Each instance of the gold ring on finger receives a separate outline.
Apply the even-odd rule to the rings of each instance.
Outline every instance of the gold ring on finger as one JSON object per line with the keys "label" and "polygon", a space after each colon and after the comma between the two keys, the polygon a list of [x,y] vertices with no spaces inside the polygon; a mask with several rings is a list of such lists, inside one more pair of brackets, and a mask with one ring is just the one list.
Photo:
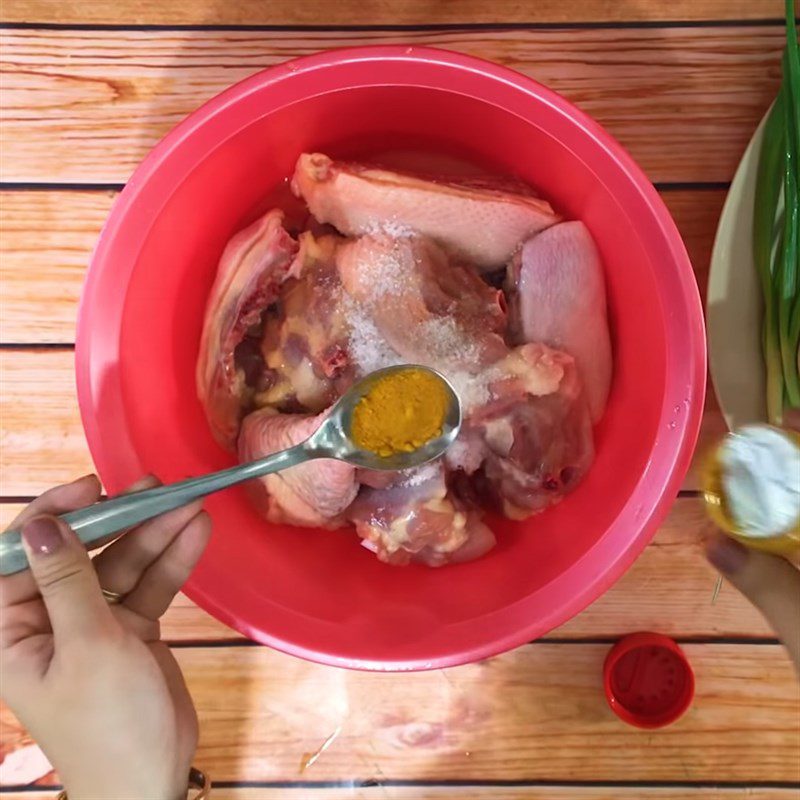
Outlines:
{"label": "gold ring on finger", "polygon": [[124,595],[120,593],[116,592],[103,588],[101,590],[104,598],[109,605],[113,605],[120,604],[124,599]]}

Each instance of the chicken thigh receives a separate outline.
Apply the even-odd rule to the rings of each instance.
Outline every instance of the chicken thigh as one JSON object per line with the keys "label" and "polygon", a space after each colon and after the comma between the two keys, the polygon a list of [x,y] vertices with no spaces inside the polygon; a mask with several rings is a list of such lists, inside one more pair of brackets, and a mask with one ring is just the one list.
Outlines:
{"label": "chicken thigh", "polygon": [[[358,485],[355,468],[343,462],[329,459],[318,459],[266,476],[251,483],[250,489],[258,508],[269,521],[309,527],[335,528],[345,524],[343,513],[356,497]],[[296,445],[308,438],[320,425],[325,415],[313,416],[278,413],[268,407],[251,413],[244,419],[239,440],[240,462],[245,463]]]}

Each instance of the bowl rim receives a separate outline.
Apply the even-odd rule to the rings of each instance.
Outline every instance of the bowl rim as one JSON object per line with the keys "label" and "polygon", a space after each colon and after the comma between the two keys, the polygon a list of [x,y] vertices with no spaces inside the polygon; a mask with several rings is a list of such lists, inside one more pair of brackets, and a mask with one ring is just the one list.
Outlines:
{"label": "bowl rim", "polygon": [[[418,76],[398,85],[421,86],[448,91],[447,76],[472,81],[471,96],[513,112],[495,95],[510,92],[526,102],[547,104],[602,150],[609,166],[624,174],[626,189],[648,215],[649,235],[658,236],[663,259],[674,263],[676,274],[670,295],[684,314],[682,340],[667,339],[667,366],[670,376],[658,420],[666,432],[655,440],[644,472],[609,529],[569,568],[534,593],[489,615],[518,620],[523,605],[545,588],[551,593],[550,607],[533,622],[506,624],[504,631],[482,624],[493,632],[442,653],[389,661],[338,655],[332,647],[314,648],[267,632],[232,613],[192,577],[183,591],[207,612],[252,639],[285,652],[319,663],[357,669],[403,671],[450,667],[496,655],[533,640],[570,619],[603,594],[623,574],[650,541],[672,505],[691,462],[702,419],[706,388],[706,343],[701,300],[688,254],[669,212],[650,181],[621,145],[594,120],[549,88],[510,69],[479,58],[436,48],[384,45],[331,50],[292,60],[263,70],[222,91],[184,119],[154,147],[137,168],[114,203],[93,252],[79,306],[75,355],[77,393],[82,422],[93,460],[110,493],[121,491],[126,481],[122,474],[142,474],[143,468],[127,430],[117,356],[126,292],[118,289],[128,285],[137,257],[133,239],[126,249],[128,216],[136,213],[151,225],[181,181],[165,180],[161,169],[191,137],[214,136],[213,128],[226,108],[267,87],[284,91],[297,77],[369,64],[372,70],[360,70],[360,79],[337,83],[337,91],[385,84],[375,76],[379,69],[400,66]],[[690,397],[687,411],[677,418],[673,409],[681,400],[668,396],[670,385],[680,384],[680,398]],[[625,526],[638,529],[622,549],[611,534],[621,535]],[[114,431],[113,459],[103,446],[104,434]],[[264,114],[273,113],[287,104],[265,106]],[[95,329],[103,329],[104,337],[90,335]],[[601,575],[591,565],[605,564]],[[189,175],[196,159],[182,171]],[[291,102],[310,98],[304,93]],[[99,410],[102,384],[102,422]],[[107,286],[113,278],[115,292]]]}

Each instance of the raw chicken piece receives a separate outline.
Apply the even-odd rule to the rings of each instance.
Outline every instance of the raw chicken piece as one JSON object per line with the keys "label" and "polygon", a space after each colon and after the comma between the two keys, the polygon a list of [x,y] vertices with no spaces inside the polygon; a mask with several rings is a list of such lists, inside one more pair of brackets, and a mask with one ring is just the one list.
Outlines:
{"label": "raw chicken piece", "polygon": [[213,434],[219,443],[230,449],[235,447],[243,408],[249,405],[252,392],[247,383],[244,369],[236,364],[235,351],[244,338],[248,329],[259,321],[262,311],[274,300],[299,247],[283,227],[283,213],[275,209],[233,237],[224,250],[207,305],[196,371],[197,392],[205,411]]}
{"label": "raw chicken piece", "polygon": [[384,489],[363,488],[348,514],[365,545],[376,553],[380,560],[392,564],[422,563],[431,566],[468,561],[482,556],[495,545],[494,533],[481,521],[479,512],[461,508],[447,492],[444,467],[440,462],[424,466],[404,477],[401,482]]}
{"label": "raw chicken piece", "polygon": [[467,268],[449,262],[444,252],[431,240],[417,235],[395,238],[385,234],[375,234],[350,241],[338,248],[336,258],[340,278],[347,293],[368,312],[378,330],[392,349],[401,359],[442,369],[451,368],[477,372],[506,354],[507,349],[502,336],[506,321],[503,292],[489,286]]}
{"label": "raw chicken piece", "polygon": [[320,221],[332,224],[345,235],[354,236],[384,230],[390,233],[414,231],[431,237],[451,254],[484,270],[504,265],[523,241],[560,220],[548,203],[536,197],[502,191],[472,182],[436,182],[409,175],[353,164],[335,162],[323,154],[301,154],[296,166],[292,184],[294,192],[306,201],[312,214]]}
{"label": "raw chicken piece", "polygon": [[336,236],[326,235],[316,238],[309,232],[300,236],[300,251],[291,269],[291,275],[282,286],[279,298],[265,318],[260,340],[257,344],[261,372],[258,376],[258,391],[253,402],[259,407],[269,406],[281,411],[306,411],[317,413],[330,405],[347,389],[354,379],[354,370],[347,352],[349,325],[344,302],[346,298],[339,279],[334,259],[336,248],[342,240]]}
{"label": "raw chicken piece", "polygon": [[542,342],[573,355],[584,386],[593,422],[598,422],[605,409],[612,376],[612,355],[607,316],[603,271],[598,251],[588,230],[581,221],[570,221],[554,226],[526,242],[522,250],[517,287],[518,321],[524,341]]}
{"label": "raw chicken piece", "polygon": [[[337,528],[344,524],[343,513],[355,498],[358,491],[355,468],[343,462],[326,459],[320,459],[296,466],[251,482],[251,487],[257,506],[269,521],[311,527]],[[239,456],[242,463],[257,459],[298,444],[312,434],[320,425],[324,415],[314,416],[279,414],[268,408],[251,413],[244,419],[239,440]]]}
{"label": "raw chicken piece", "polygon": [[458,495],[474,505],[492,504],[510,518],[522,519],[558,501],[580,481],[593,460],[592,427],[580,380],[572,357],[539,344],[529,344],[518,348],[491,369],[490,400],[467,417],[458,439],[446,455],[447,465],[460,473],[455,479]]}

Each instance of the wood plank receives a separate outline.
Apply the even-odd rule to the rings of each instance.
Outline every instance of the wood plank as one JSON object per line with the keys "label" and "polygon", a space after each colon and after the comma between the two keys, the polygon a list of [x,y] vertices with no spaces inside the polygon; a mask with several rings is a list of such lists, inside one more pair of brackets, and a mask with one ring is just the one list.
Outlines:
{"label": "wood plank", "polygon": [[[796,800],[797,792],[793,789],[767,788],[697,788],[689,787],[680,789],[620,786],[598,788],[569,786],[563,787],[549,785],[544,787],[472,786],[395,786],[383,784],[367,787],[356,785],[349,787],[331,788],[285,787],[279,788],[249,787],[245,788],[213,787],[212,800],[452,800],[456,797],[460,800],[616,800],[621,797],[636,800]],[[48,791],[13,791],[0,793],[4,800],[54,800],[59,790]]]}
{"label": "wood plank", "polygon": [[[782,647],[769,645],[690,645],[685,648],[698,678],[694,705],[680,721],[663,730],[644,732],[619,722],[606,705],[599,680],[607,646],[536,644],[492,660],[450,670],[411,674],[369,674],[324,668],[262,648],[188,648],[175,651],[199,713],[201,740],[196,762],[218,781],[324,781],[463,780],[720,781],[732,782],[793,781],[800,779],[800,686]],[[26,735],[6,709],[0,730],[3,752],[9,752],[24,743]],[[301,767],[331,737],[328,747],[309,768]]]}
{"label": "wood plank", "polygon": [[784,39],[782,25],[769,26],[569,30],[559,29],[310,32],[114,30],[4,30],[0,39],[2,58],[2,120],[5,144],[0,155],[0,175],[4,181],[123,182],[157,140],[198,105],[236,81],[288,58],[334,47],[400,42],[412,45],[434,45],[470,53],[516,68],[564,94],[610,129],[655,181],[728,181],[753,130],[775,94],[779,78],[779,58]]}
{"label": "wood plank", "polygon": [[[116,192],[96,191],[36,191],[0,191],[0,342],[5,344],[74,343],[78,300],[86,268],[101,229],[116,196]],[[665,191],[661,193],[683,237],[696,272],[701,294],[705,294],[710,256],[717,223],[726,192],[718,189]]]}
{"label": "wood plank", "polygon": [[0,193],[0,341],[34,343],[73,342],[78,302],[85,272],[92,250],[116,194],[112,192],[12,192]]}
{"label": "wood plank", "polygon": [[574,619],[552,632],[553,637],[577,638],[598,636],[619,637],[636,630],[655,630],[679,638],[758,636],[772,637],[774,634],[761,615],[733,586],[724,583],[713,605],[712,600],[717,573],[703,556],[703,536],[709,526],[700,498],[679,498],[651,543],[634,564],[610,590]]}
{"label": "wood plank", "polygon": [[693,266],[699,290],[704,303],[711,255],[717,226],[727,194],[727,189],[706,189],[689,190],[662,190],[660,194],[678,228]]}
{"label": "wood plank", "polygon": [[370,787],[353,786],[352,788],[279,790],[225,788],[214,791],[213,800],[228,800],[291,800],[295,797],[305,800],[456,800],[517,800],[616,800],[621,797],[636,800],[727,800],[738,800],[742,798],[765,800],[796,800],[796,791],[788,789],[751,789],[747,788],[719,789],[697,788],[671,789],[617,786],[604,788],[582,787],[543,787],[461,786],[455,787],[395,786],[378,785]]}
{"label": "wood plank", "polygon": [[36,496],[48,487],[94,471],[81,426],[74,386],[73,353],[60,351],[0,351],[0,496]]}
{"label": "wood plank", "polygon": [[749,20],[782,18],[783,10],[781,0],[672,0],[668,3],[649,1],[621,5],[607,0],[582,0],[578,3],[558,0],[539,0],[534,4],[510,0],[496,0],[490,4],[477,0],[367,0],[306,0],[300,4],[292,0],[238,0],[234,3],[206,2],[186,3],[181,0],[93,0],[89,3],[64,4],[59,0],[4,0],[1,19],[5,22],[76,24],[153,25],[402,25],[480,23],[619,22],[655,22],[677,20]]}
{"label": "wood plank", "polygon": [[[724,584],[715,602],[711,602],[717,574],[702,555],[702,535],[707,524],[700,500],[696,498],[679,498],[652,542],[630,569],[608,592],[575,618],[553,631],[546,638],[616,638],[635,630],[655,630],[679,638],[738,637],[773,637],[773,633],[758,611],[729,584]],[[241,639],[239,634],[208,615],[181,593],[162,619],[162,635],[170,642],[194,642]],[[17,504],[0,504],[0,530],[4,529],[23,507]]]}

